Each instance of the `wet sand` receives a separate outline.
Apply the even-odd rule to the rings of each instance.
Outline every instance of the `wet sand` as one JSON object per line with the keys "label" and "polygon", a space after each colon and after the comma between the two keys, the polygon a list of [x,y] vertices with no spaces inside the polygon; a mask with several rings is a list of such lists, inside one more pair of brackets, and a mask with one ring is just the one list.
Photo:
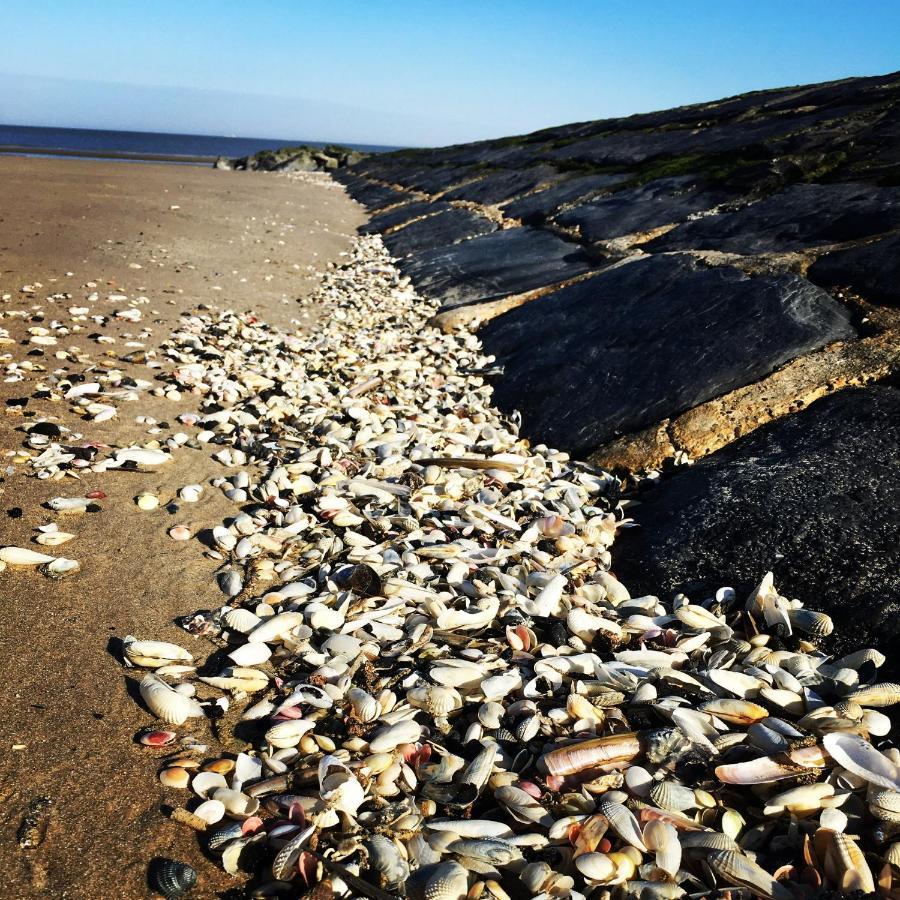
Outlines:
{"label": "wet sand", "polygon": [[[149,414],[160,422],[159,441],[184,428],[174,418],[197,407],[198,398],[185,394],[178,402],[153,396],[119,404],[117,417],[101,423],[81,419],[74,404],[40,390],[52,373],[84,375],[113,366],[131,377],[153,381],[156,370],[125,357],[150,358],[184,312],[200,305],[259,311],[272,323],[314,326],[314,314],[296,302],[318,284],[315,272],[339,257],[364,217],[360,208],[323,176],[304,180],[179,166],[0,157],[0,325],[10,336],[0,347],[5,379],[14,360],[34,364],[22,381],[0,381],[0,543],[34,548],[35,526],[55,521],[78,537],[50,553],[78,558],[83,568],[80,574],[54,583],[33,570],[0,571],[0,754],[0,897],[150,897],[145,881],[146,863],[157,854],[190,861],[201,873],[196,898],[220,896],[238,883],[205,858],[190,830],[166,819],[160,805],[185,801],[185,793],[160,788],[152,753],[132,739],[154,720],[136,702],[115,648],[126,634],[191,642],[172,620],[187,610],[220,604],[211,574],[217,568],[198,541],[172,542],[165,530],[178,521],[200,534],[234,509],[217,491],[208,488],[200,502],[169,512],[164,507],[180,486],[225,474],[204,450],[179,450],[175,461],[151,473],[114,471],[55,482],[28,477],[29,466],[18,457],[28,423],[49,416],[91,441],[120,446],[154,437],[134,417]],[[69,306],[86,306],[109,319],[99,324],[88,317],[81,329],[49,347],[29,344],[28,329],[69,318]],[[41,505],[53,496],[82,496],[93,489],[105,492],[98,511],[72,517],[59,517]],[[16,834],[31,801],[51,800],[36,832],[39,845],[22,850]],[[140,324],[111,317],[128,303],[107,300],[110,293],[146,298]],[[156,512],[140,512],[132,498],[144,489],[157,490],[164,502]],[[193,729],[203,740],[215,740],[208,727],[200,722]],[[196,646],[201,658],[211,648]]]}

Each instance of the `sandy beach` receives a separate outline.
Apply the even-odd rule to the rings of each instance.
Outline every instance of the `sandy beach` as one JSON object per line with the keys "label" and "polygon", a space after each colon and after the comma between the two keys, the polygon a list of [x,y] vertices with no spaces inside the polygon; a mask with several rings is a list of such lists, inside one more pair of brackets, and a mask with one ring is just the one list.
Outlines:
{"label": "sandy beach", "polygon": [[[364,216],[360,208],[324,176],[300,180],[181,166],[3,157],[0,163],[0,325],[10,336],[1,348],[5,377],[0,445],[6,454],[0,486],[0,543],[34,548],[35,527],[54,521],[77,536],[64,549],[83,564],[79,577],[53,582],[28,569],[8,569],[0,575],[2,661],[0,739],[4,762],[0,776],[0,865],[4,874],[3,897],[149,897],[145,881],[147,860],[160,853],[191,862],[204,872],[199,897],[215,896],[235,883],[207,860],[189,830],[164,819],[155,767],[133,736],[150,721],[126,689],[116,647],[129,632],[183,641],[173,618],[197,607],[217,604],[213,562],[202,557],[195,542],[172,542],[165,530],[177,521],[197,531],[220,521],[231,505],[216,491],[174,514],[164,508],[180,486],[220,474],[206,452],[180,453],[179,461],[150,476],[119,471],[57,481],[28,478],[28,466],[15,457],[29,424],[43,417],[74,430],[85,441],[123,445],[155,439],[135,416],[155,417],[161,442],[180,427],[174,417],[191,409],[190,395],[177,402],[151,395],[119,406],[118,416],[102,423],[82,420],[75,405],[46,387],[50,375],[90,379],[90,372],[117,369],[127,378],[153,380],[155,371],[145,365],[184,312],[201,306],[256,310],[281,327],[312,322],[314,317],[296,302],[318,284],[316,272],[339,258]],[[81,328],[52,346],[30,343],[28,330],[70,318],[68,307],[89,307]],[[53,496],[79,496],[102,490],[96,512],[59,518],[41,505]],[[37,816],[36,846],[21,850],[18,832],[27,810],[42,808],[43,797],[50,801]],[[155,512],[140,512],[133,501],[137,490],[155,489],[164,502]],[[144,296],[140,323],[113,315]]]}

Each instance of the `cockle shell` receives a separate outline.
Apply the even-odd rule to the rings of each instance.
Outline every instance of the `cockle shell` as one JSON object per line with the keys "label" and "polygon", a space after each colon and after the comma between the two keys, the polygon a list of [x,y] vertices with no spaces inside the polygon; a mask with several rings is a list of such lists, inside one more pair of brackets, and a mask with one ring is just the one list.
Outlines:
{"label": "cockle shell", "polygon": [[363,723],[369,723],[374,721],[379,718],[382,712],[381,707],[377,700],[368,693],[360,688],[353,687],[348,691],[347,698],[350,702],[353,716],[359,721]]}
{"label": "cockle shell", "polygon": [[788,889],[780,885],[771,875],[742,853],[730,850],[712,852],[707,858],[707,862],[716,874],[728,883],[747,888],[770,900],[791,900],[793,895]]}
{"label": "cockle shell", "polygon": [[180,725],[190,717],[200,717],[204,715],[203,709],[197,701],[178,692],[152,674],[147,674],[140,683],[140,694],[150,711],[158,718],[170,725]]}
{"label": "cockle shell", "polygon": [[462,707],[463,701],[458,691],[451,687],[424,684],[411,688],[407,693],[406,698],[410,704],[424,710],[437,717],[445,716]]}
{"label": "cockle shell", "polygon": [[622,840],[641,851],[646,851],[647,849],[643,842],[641,830],[633,813],[621,803],[612,800],[607,796],[603,796],[598,805],[598,811],[607,818],[610,826],[619,836]]}

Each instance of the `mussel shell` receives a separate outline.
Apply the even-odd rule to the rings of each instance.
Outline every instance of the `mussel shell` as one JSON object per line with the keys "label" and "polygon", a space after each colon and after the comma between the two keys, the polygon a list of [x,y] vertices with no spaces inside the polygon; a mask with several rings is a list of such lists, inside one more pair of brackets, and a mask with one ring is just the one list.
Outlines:
{"label": "mussel shell", "polygon": [[195,887],[198,878],[196,870],[188,864],[165,857],[158,857],[151,860],[148,870],[148,883],[152,890],[160,894],[168,900],[172,900],[183,896]]}

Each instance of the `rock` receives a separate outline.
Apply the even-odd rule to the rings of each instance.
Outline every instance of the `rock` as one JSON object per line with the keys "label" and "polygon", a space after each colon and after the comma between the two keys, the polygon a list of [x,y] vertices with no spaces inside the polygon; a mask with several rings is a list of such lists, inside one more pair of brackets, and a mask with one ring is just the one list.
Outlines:
{"label": "rock", "polygon": [[[418,252],[405,262],[404,268],[422,294],[438,300],[444,308],[487,300],[509,294],[528,291],[563,281],[585,273],[591,268],[591,262],[579,247],[549,233],[528,228],[519,228],[500,231],[451,246]],[[394,234],[386,238],[389,248]]]}
{"label": "rock", "polygon": [[415,221],[404,227],[385,236],[384,241],[393,256],[402,257],[424,248],[440,248],[477,235],[482,235],[497,230],[497,224],[483,216],[465,209],[450,208],[420,220]]}
{"label": "rock", "polygon": [[836,653],[872,645],[887,653],[893,674],[882,672],[882,679],[896,677],[900,664],[895,652],[900,631],[900,487],[896,474],[900,456],[900,390],[886,386],[843,390],[790,417],[768,425],[688,468],[683,468],[645,495],[633,514],[641,527],[622,531],[614,546],[614,570],[634,592],[665,596],[680,589],[697,599],[725,583],[734,586],[742,597],[751,590],[762,572],[772,569],[780,592],[830,614],[837,624],[831,646]]}
{"label": "rock", "polygon": [[503,411],[521,410],[524,432],[534,439],[584,455],[619,434],[634,432],[764,376],[786,361],[830,342],[854,336],[847,310],[822,290],[796,275],[750,277],[728,265],[709,269],[690,256],[648,257],[613,267],[596,276],[513,309],[488,323],[480,332],[486,351],[495,355],[505,374],[495,384],[495,400]]}
{"label": "rock", "polygon": [[483,177],[451,190],[442,196],[443,201],[464,200],[485,204],[497,204],[532,191],[539,187],[552,185],[563,177],[554,167],[541,165],[521,171],[510,171],[502,170],[488,174]]}
{"label": "rock", "polygon": [[540,225],[565,205],[587,200],[603,193],[608,193],[610,189],[628,179],[628,174],[595,175],[575,177],[554,186],[509,202],[502,207],[503,213],[512,218],[519,218],[524,224],[536,226]]}
{"label": "rock", "polygon": [[848,287],[871,302],[900,305],[900,234],[895,233],[880,240],[858,246],[832,252],[821,257],[808,269],[807,276],[815,283],[829,287]]}
{"label": "rock", "polygon": [[222,156],[218,156],[214,164],[214,168],[220,170],[231,170],[232,168],[231,160]]}
{"label": "rock", "polygon": [[274,149],[265,149],[251,155],[229,161],[221,157],[215,162],[215,168],[233,168],[239,170],[266,171],[332,171],[361,161],[366,156],[358,151],[337,145],[329,145],[323,148],[301,145]]}
{"label": "rock", "polygon": [[419,217],[436,213],[453,208],[449,205],[438,202],[418,201],[411,201],[385,212],[373,215],[369,221],[359,228],[359,232],[368,234],[383,233],[390,228],[397,228]]}
{"label": "rock", "polygon": [[583,241],[594,242],[637,233],[648,232],[661,226],[678,224],[692,214],[708,210],[733,197],[725,192],[711,188],[701,180],[690,175],[656,180],[634,188],[621,190],[609,196],[583,203],[555,218],[560,225],[578,228]]}
{"label": "rock", "polygon": [[861,239],[900,227],[900,189],[878,187],[861,183],[840,184],[798,184],[772,196],[750,204],[739,210],[708,216],[686,223],[648,244],[646,249],[661,251],[680,249],[708,249],[746,253],[781,252],[819,245]]}

